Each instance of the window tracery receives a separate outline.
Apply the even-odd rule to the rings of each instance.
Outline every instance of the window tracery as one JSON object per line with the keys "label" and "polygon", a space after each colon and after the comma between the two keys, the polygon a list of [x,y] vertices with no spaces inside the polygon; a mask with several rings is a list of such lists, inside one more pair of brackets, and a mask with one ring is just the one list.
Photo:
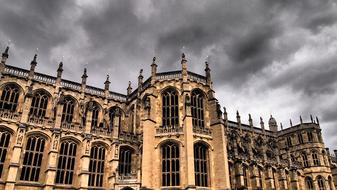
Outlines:
{"label": "window tracery", "polygon": [[179,147],[176,143],[170,142],[169,142],[161,146],[162,161],[161,165],[162,167],[162,186],[179,186],[180,184],[180,156]]}
{"label": "window tracery", "polygon": [[10,137],[11,137],[10,133],[6,131],[0,131],[0,178],[1,178],[4,167],[4,163],[6,159],[7,154],[10,141]]}
{"label": "window tracery", "polygon": [[201,90],[194,90],[193,92],[192,90],[191,101],[191,107],[192,121],[193,127],[205,128],[204,127],[205,123],[204,118],[204,97],[202,92],[199,91]]}
{"label": "window tracery", "polygon": [[175,128],[179,126],[179,107],[178,96],[178,92],[172,88],[170,88],[163,92],[162,97],[162,126],[165,127],[171,128]]}
{"label": "window tracery", "polygon": [[209,169],[209,162],[208,147],[205,145],[201,143],[198,143],[194,145],[194,158],[195,176],[195,180],[196,186],[207,187],[209,186],[209,173],[208,175]]}
{"label": "window tracery", "polygon": [[63,107],[62,116],[62,120],[61,118],[62,123],[72,123],[74,111],[75,105],[75,100],[74,102],[73,98],[69,97],[65,97],[63,101]]}
{"label": "window tracery", "polygon": [[57,169],[56,174],[56,178],[55,183],[60,184],[68,184],[68,185],[73,183],[73,179],[75,166],[76,154],[77,149],[77,145],[75,142],[71,141],[65,141],[61,143],[58,159]]}
{"label": "window tracery", "polygon": [[95,146],[91,147],[90,155],[89,170],[89,177],[88,186],[91,187],[102,187],[103,185],[104,170],[105,164],[104,165],[105,155],[105,148],[101,145],[93,145]]}
{"label": "window tracery", "polygon": [[18,100],[20,92],[19,88],[15,85],[14,85],[8,84],[10,85],[7,85],[3,88],[0,100],[0,110],[7,110],[11,112],[17,111],[16,110],[18,104]]}
{"label": "window tracery", "polygon": [[131,175],[132,163],[132,156],[133,150],[125,146],[124,146],[120,148],[119,160],[118,171],[120,176],[127,176]]}
{"label": "window tracery", "polygon": [[47,94],[42,91],[37,91],[34,95],[32,99],[31,107],[30,109],[30,113],[29,113],[31,117],[36,117],[41,118],[45,117],[49,98]]}

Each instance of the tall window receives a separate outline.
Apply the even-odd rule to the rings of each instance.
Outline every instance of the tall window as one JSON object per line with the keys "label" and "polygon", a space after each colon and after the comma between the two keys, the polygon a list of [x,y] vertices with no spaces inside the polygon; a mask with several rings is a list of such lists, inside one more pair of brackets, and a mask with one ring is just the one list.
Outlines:
{"label": "tall window", "polygon": [[230,181],[230,185],[232,189],[235,189],[236,184],[235,177],[235,168],[233,163],[229,163],[229,171]]}
{"label": "tall window", "polygon": [[303,137],[301,133],[298,133],[297,137],[298,135],[298,142],[301,144],[303,144]]}
{"label": "tall window", "polygon": [[133,151],[129,148],[124,146],[120,148],[119,161],[119,175],[124,176],[129,176],[131,174],[132,162],[132,153]]}
{"label": "tall window", "polygon": [[248,167],[244,165],[243,166],[243,174],[244,186],[247,187],[248,187]]}
{"label": "tall window", "polygon": [[192,119],[193,127],[198,127],[203,128],[204,126],[204,98],[202,92],[199,91],[201,90],[195,90],[193,91],[192,92],[191,101],[191,105]]}
{"label": "tall window", "polygon": [[288,147],[292,146],[292,141],[290,136],[289,136],[285,139],[287,139],[287,143]]}
{"label": "tall window", "polygon": [[259,168],[258,171],[259,182],[259,186],[262,190],[263,184],[263,179],[262,172],[263,174],[262,169]]}
{"label": "tall window", "polygon": [[179,124],[179,111],[178,92],[175,90],[171,88],[169,89],[167,89],[162,95],[162,123],[163,127],[171,127],[173,128],[178,126]]}
{"label": "tall window", "polygon": [[88,186],[93,187],[101,187],[103,186],[104,168],[105,152],[105,148],[101,145],[94,145],[91,149],[90,155],[89,170],[89,179]]}
{"label": "tall window", "polygon": [[180,159],[179,150],[179,146],[174,143],[170,142],[165,144],[161,147],[162,161],[162,186],[179,186],[180,184],[180,162],[179,157]]}
{"label": "tall window", "polygon": [[116,118],[117,118],[118,122],[118,126],[119,124],[118,128],[120,129],[121,125],[121,117],[122,111],[121,109],[117,107],[112,107],[114,108],[110,108],[109,112],[109,116],[110,122],[109,131],[112,131],[113,127],[114,127]]}
{"label": "tall window", "polygon": [[306,182],[306,186],[308,190],[314,190],[313,182],[311,178],[310,177],[306,177],[305,182],[306,180],[305,184]]}
{"label": "tall window", "polygon": [[1,177],[4,166],[4,163],[6,158],[8,146],[9,146],[10,138],[10,134],[8,132],[4,131],[0,131],[0,179]]}
{"label": "tall window", "polygon": [[320,165],[320,160],[317,153],[315,151],[313,154],[312,152],[312,157],[314,165],[315,166],[320,166],[321,164]]}
{"label": "tall window", "polygon": [[201,143],[198,143],[194,145],[194,153],[195,181],[196,186],[207,187],[209,186],[208,176],[209,168],[209,160],[208,149],[205,145]]}
{"label": "tall window", "polygon": [[303,166],[305,167],[309,167],[309,164],[308,159],[306,153],[302,153]]}
{"label": "tall window", "polygon": [[313,135],[311,131],[309,131],[307,132],[308,142],[312,142],[313,140]]}
{"label": "tall window", "polygon": [[325,190],[325,186],[324,182],[325,184],[325,180],[322,176],[318,176],[317,178],[317,182],[318,184],[319,190]]}
{"label": "tall window", "polygon": [[75,142],[71,141],[66,141],[61,143],[60,149],[56,174],[56,181],[54,181],[58,184],[72,184],[73,180],[75,163],[76,155],[77,145]]}
{"label": "tall window", "polygon": [[18,102],[19,95],[20,91],[18,87],[14,85],[6,85],[3,90],[2,93],[0,100],[0,110],[7,110],[11,112],[13,112],[16,110]]}
{"label": "tall window", "polygon": [[74,110],[75,106],[75,101],[70,97],[65,97],[63,107],[62,118],[62,122],[68,123],[72,123]]}
{"label": "tall window", "polygon": [[38,181],[40,173],[43,156],[44,149],[45,145],[45,139],[41,137],[37,136],[32,136],[28,138],[24,155],[22,171],[21,172],[20,180],[29,181]]}
{"label": "tall window", "polygon": [[30,111],[30,116],[37,117],[45,117],[46,113],[46,111],[48,103],[48,95],[45,93],[41,91],[39,91],[35,93],[32,99],[32,101]]}
{"label": "tall window", "polygon": [[94,128],[98,126],[98,118],[100,110],[99,104],[98,106],[96,102],[95,104],[94,102],[92,110],[91,126],[93,128]]}

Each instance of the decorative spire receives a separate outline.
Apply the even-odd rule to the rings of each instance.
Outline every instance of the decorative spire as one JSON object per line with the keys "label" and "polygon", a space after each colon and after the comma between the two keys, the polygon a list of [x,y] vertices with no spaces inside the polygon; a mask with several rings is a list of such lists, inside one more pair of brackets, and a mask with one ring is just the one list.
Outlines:
{"label": "decorative spire", "polygon": [[224,113],[224,120],[226,121],[228,118],[227,114],[226,107],[223,107]]}
{"label": "decorative spire", "polygon": [[290,126],[292,127],[293,126],[292,121],[290,118]]}
{"label": "decorative spire", "polygon": [[281,121],[280,126],[282,131],[283,129],[283,125]]}
{"label": "decorative spire", "polygon": [[37,54],[35,54],[33,59],[30,64],[31,66],[30,67],[29,78],[33,78],[35,70],[35,68],[37,64]]}
{"label": "decorative spire", "polygon": [[210,71],[212,70],[210,70],[208,62],[206,60],[205,64],[205,68],[206,80],[207,85],[211,86],[212,82],[211,81],[211,75]]}
{"label": "decorative spire", "polygon": [[86,85],[87,77],[88,77],[87,74],[87,70],[85,67],[84,69],[81,79],[82,77],[82,81],[81,85],[82,83],[81,90],[84,91]]}
{"label": "decorative spire", "polygon": [[5,50],[2,54],[3,59],[4,58],[8,58],[9,56],[9,46],[7,46]]}
{"label": "decorative spire", "polygon": [[105,86],[105,90],[107,90],[108,92],[110,83],[109,79],[109,75],[108,74],[105,82],[104,81]]}
{"label": "decorative spire", "polygon": [[187,82],[188,75],[187,68],[187,61],[186,57],[184,53],[183,52],[181,58],[182,72],[182,76],[183,82]]}
{"label": "decorative spire", "polygon": [[300,123],[303,124],[303,120],[301,114],[300,117]]}
{"label": "decorative spire", "polygon": [[316,117],[317,124],[319,124],[319,120],[317,116]]}
{"label": "decorative spire", "polygon": [[311,123],[314,123],[313,117],[311,113],[310,115]]}
{"label": "decorative spire", "polygon": [[154,80],[155,80],[156,75],[157,71],[156,57],[153,57],[152,63],[151,66],[151,75]]}
{"label": "decorative spire", "polygon": [[253,121],[250,113],[249,115],[248,113],[249,119],[248,119],[250,127],[253,127]]}
{"label": "decorative spire", "polygon": [[57,70],[57,77],[60,78],[62,74],[63,70],[63,62],[60,62]]}
{"label": "decorative spire", "polygon": [[262,117],[260,117],[260,124],[263,131],[265,130],[264,126],[264,122]]}
{"label": "decorative spire", "polygon": [[129,81],[128,84],[127,91],[127,95],[130,95],[132,92],[131,81]]}

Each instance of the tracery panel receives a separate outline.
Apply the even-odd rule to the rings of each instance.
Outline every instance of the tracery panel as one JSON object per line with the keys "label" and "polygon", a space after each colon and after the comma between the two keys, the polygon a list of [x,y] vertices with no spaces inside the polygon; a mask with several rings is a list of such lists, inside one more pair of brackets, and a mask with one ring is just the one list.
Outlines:
{"label": "tracery panel", "polygon": [[204,128],[204,107],[204,97],[202,92],[199,91],[201,90],[195,90],[193,91],[192,92],[191,101],[191,105],[192,121],[193,127],[197,127]]}
{"label": "tracery panel", "polygon": [[74,98],[66,97],[64,99],[63,107],[62,118],[62,122],[65,123],[72,123],[74,111],[75,105],[75,101],[72,99]]}
{"label": "tracery panel", "polygon": [[165,90],[162,95],[162,126],[165,127],[171,128],[175,128],[179,126],[179,110],[178,93],[175,89],[171,88]]}
{"label": "tracery panel", "polygon": [[104,169],[105,163],[104,165],[105,155],[105,148],[101,145],[94,145],[91,149],[90,153],[89,172],[89,177],[88,186],[91,187],[102,187],[103,185]]}
{"label": "tracery panel", "polygon": [[6,159],[7,154],[10,141],[10,137],[11,137],[10,133],[9,133],[6,131],[0,131],[0,178],[1,178],[4,167],[4,163]]}
{"label": "tracery panel", "polygon": [[41,91],[39,91],[35,93],[32,99],[32,101],[29,115],[32,117],[36,117],[40,118],[45,117],[46,113],[47,106],[48,104],[48,100],[49,98],[47,94]]}
{"label": "tracery panel", "polygon": [[16,111],[17,106],[18,104],[18,100],[20,92],[19,88],[15,85],[7,85],[3,88],[0,100],[0,110],[6,110],[12,112]]}
{"label": "tracery panel", "polygon": [[194,145],[194,157],[195,177],[195,182],[196,186],[204,187],[208,187],[209,185],[209,162],[208,147],[205,145],[201,143],[198,143]]}
{"label": "tracery panel", "polygon": [[180,158],[179,147],[176,143],[170,142],[165,144],[161,147],[162,161],[161,166],[162,164],[162,186],[179,186],[180,184]]}
{"label": "tracery panel", "polygon": [[75,142],[71,141],[65,141],[61,143],[58,159],[57,169],[56,174],[56,178],[55,183],[60,184],[68,184],[68,185],[73,183],[75,164],[76,157],[77,145]]}

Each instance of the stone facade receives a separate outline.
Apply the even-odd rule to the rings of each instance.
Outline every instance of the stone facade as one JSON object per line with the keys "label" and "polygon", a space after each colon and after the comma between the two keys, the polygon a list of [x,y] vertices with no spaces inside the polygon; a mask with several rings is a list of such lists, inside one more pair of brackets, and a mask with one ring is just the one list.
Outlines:
{"label": "stone facade", "polygon": [[62,79],[62,62],[58,67],[56,77],[34,72],[37,65],[37,56],[32,60],[29,71],[6,64],[8,56],[8,47],[2,55],[0,70],[1,75],[0,92],[0,189],[112,189],[116,190],[163,189],[213,190],[246,189],[252,190],[263,189],[305,190],[309,189],[322,190],[334,190],[332,170],[336,170],[327,150],[324,146],[318,119],[300,123],[289,128],[278,130],[278,125],[272,116],[268,122],[269,130],[265,129],[263,119],[260,127],[254,126],[250,116],[248,125],[242,123],[238,112],[236,121],[228,121],[226,110],[221,108],[212,89],[210,70],[206,62],[205,76],[187,71],[187,59],[182,55],[181,63],[182,69],[178,71],[158,73],[155,57],[151,66],[151,77],[144,81],[141,70],[136,90],[132,90],[130,82],[126,95],[109,91],[109,76],[105,81],[103,89],[86,85],[87,75],[85,69],[80,83]]}

